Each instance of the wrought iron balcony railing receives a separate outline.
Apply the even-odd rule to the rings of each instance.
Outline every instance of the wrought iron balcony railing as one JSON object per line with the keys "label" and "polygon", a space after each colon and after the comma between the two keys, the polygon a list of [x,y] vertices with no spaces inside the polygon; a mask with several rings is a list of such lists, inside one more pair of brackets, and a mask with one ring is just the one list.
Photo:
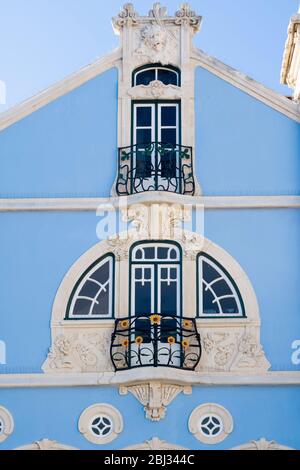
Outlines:
{"label": "wrought iron balcony railing", "polygon": [[201,357],[201,347],[200,336],[197,330],[195,319],[166,315],[142,315],[138,316],[116,320],[111,343],[111,359],[116,371],[130,369],[140,367],[166,367],[179,368],[185,370],[194,370],[197,366]]}
{"label": "wrought iron balcony railing", "polygon": [[193,163],[192,148],[180,145],[168,144],[157,142],[152,142],[147,144],[139,144],[119,149],[119,171],[116,190],[118,195],[128,195],[150,191],[166,191],[180,194],[193,195],[195,191],[195,183],[193,169]]}

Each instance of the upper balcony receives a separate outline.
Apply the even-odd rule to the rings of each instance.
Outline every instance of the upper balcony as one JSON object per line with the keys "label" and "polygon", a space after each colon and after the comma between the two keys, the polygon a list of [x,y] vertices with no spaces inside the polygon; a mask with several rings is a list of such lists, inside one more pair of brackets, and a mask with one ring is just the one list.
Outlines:
{"label": "upper balcony", "polygon": [[118,169],[118,177],[116,187],[116,191],[119,196],[126,196],[138,193],[153,191],[162,191],[186,195],[194,195],[195,191],[195,184],[193,168],[193,161],[192,148],[187,146],[156,142],[151,142],[144,144],[138,144],[126,147],[119,148]]}

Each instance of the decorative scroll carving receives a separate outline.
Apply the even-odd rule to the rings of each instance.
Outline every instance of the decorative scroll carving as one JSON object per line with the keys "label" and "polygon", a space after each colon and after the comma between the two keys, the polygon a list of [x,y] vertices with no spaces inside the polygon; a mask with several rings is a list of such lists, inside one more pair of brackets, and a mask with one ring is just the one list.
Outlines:
{"label": "decorative scroll carving", "polygon": [[49,451],[70,450],[77,450],[76,448],[66,445],[60,443],[56,441],[47,439],[42,439],[44,440],[37,441],[31,444],[20,447],[15,450],[25,451],[29,450],[40,451]]}
{"label": "decorative scroll carving", "polygon": [[160,382],[151,382],[125,387],[120,387],[120,394],[123,395],[130,393],[143,405],[146,414],[146,418],[152,421],[157,422],[166,417],[167,407],[175,398],[179,393],[192,394],[192,388],[189,386],[185,386],[173,384],[164,384]]}
{"label": "decorative scroll carving", "polygon": [[120,30],[122,27],[136,25],[138,22],[139,14],[136,12],[132,3],[126,3],[123,8],[123,9],[116,18],[113,19],[113,24],[116,31]]}
{"label": "decorative scroll carving", "polygon": [[180,87],[173,85],[164,85],[164,83],[158,80],[153,80],[148,86],[144,85],[141,85],[133,87],[128,91],[129,96],[134,99],[178,99],[182,98],[182,91]]}
{"label": "decorative scroll carving", "polygon": [[232,371],[254,371],[258,372],[267,371],[270,365],[266,358],[262,347],[259,340],[259,329],[252,328],[252,331],[248,331],[241,327],[221,328],[206,328],[203,326],[200,330],[202,339],[203,353],[202,359],[197,370]]}
{"label": "decorative scroll carving", "polygon": [[95,333],[82,333],[82,332],[71,334],[60,334],[55,338],[43,368],[44,372],[92,372],[113,371],[108,352],[110,347],[111,333],[112,329],[105,329],[104,331]]}
{"label": "decorative scroll carving", "polygon": [[261,450],[265,451],[266,450],[294,450],[289,447],[280,444],[275,441],[269,441],[264,438],[259,439],[261,440],[254,440],[249,442],[249,443],[239,446],[236,447],[230,450],[252,450],[256,451]]}
{"label": "decorative scroll carving", "polygon": [[196,32],[199,31],[201,25],[202,19],[202,17],[197,15],[194,11],[192,11],[190,6],[188,3],[184,3],[181,7],[181,9],[175,13],[176,18],[175,22],[177,25],[181,25],[192,26],[195,30]]}
{"label": "decorative scroll carving", "polygon": [[156,450],[164,451],[171,450],[186,450],[186,449],[180,446],[168,443],[168,442],[161,440],[157,437],[155,437],[150,440],[143,442],[145,443],[133,445],[123,449],[127,451],[132,450],[143,450],[147,451]]}

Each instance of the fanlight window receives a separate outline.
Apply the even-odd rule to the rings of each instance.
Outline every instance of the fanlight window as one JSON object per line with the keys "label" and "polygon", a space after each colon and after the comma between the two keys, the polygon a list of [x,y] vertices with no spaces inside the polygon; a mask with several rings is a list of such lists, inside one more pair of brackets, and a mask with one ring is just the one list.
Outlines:
{"label": "fanlight window", "polygon": [[84,274],[75,287],[70,299],[67,311],[67,319],[104,319],[113,317],[113,306],[114,274],[114,259],[113,255],[106,255],[91,266]]}
{"label": "fanlight window", "polygon": [[136,246],[133,250],[132,257],[132,261],[140,262],[145,261],[162,261],[166,262],[168,261],[172,262],[176,261],[180,261],[180,251],[177,246],[169,244],[146,244],[144,245],[140,245]]}
{"label": "fanlight window", "polygon": [[167,85],[171,85],[180,86],[180,74],[179,70],[170,66],[168,67],[163,67],[159,65],[150,66],[144,67],[135,71],[133,75],[133,86],[144,85],[149,85],[153,81],[158,80]]}
{"label": "fanlight window", "polygon": [[215,260],[202,253],[198,257],[198,277],[199,281],[198,290],[198,316],[207,318],[214,317],[244,317],[245,315],[244,305],[238,289],[235,283],[230,277],[228,273]]}

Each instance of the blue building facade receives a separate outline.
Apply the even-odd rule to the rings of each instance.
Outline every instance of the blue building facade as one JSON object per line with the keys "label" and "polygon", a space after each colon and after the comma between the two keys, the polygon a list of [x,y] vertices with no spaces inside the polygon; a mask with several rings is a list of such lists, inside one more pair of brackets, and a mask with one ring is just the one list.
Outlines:
{"label": "blue building facade", "polygon": [[144,18],[128,3],[113,21],[115,32],[121,36],[119,49],[0,117],[1,314],[0,319],[0,449],[214,449],[300,449],[298,426],[300,414],[300,304],[299,291],[300,181],[299,177],[300,121],[297,103],[275,93],[193,47],[193,36],[200,28],[202,19],[185,4],[172,17],[157,3]]}

